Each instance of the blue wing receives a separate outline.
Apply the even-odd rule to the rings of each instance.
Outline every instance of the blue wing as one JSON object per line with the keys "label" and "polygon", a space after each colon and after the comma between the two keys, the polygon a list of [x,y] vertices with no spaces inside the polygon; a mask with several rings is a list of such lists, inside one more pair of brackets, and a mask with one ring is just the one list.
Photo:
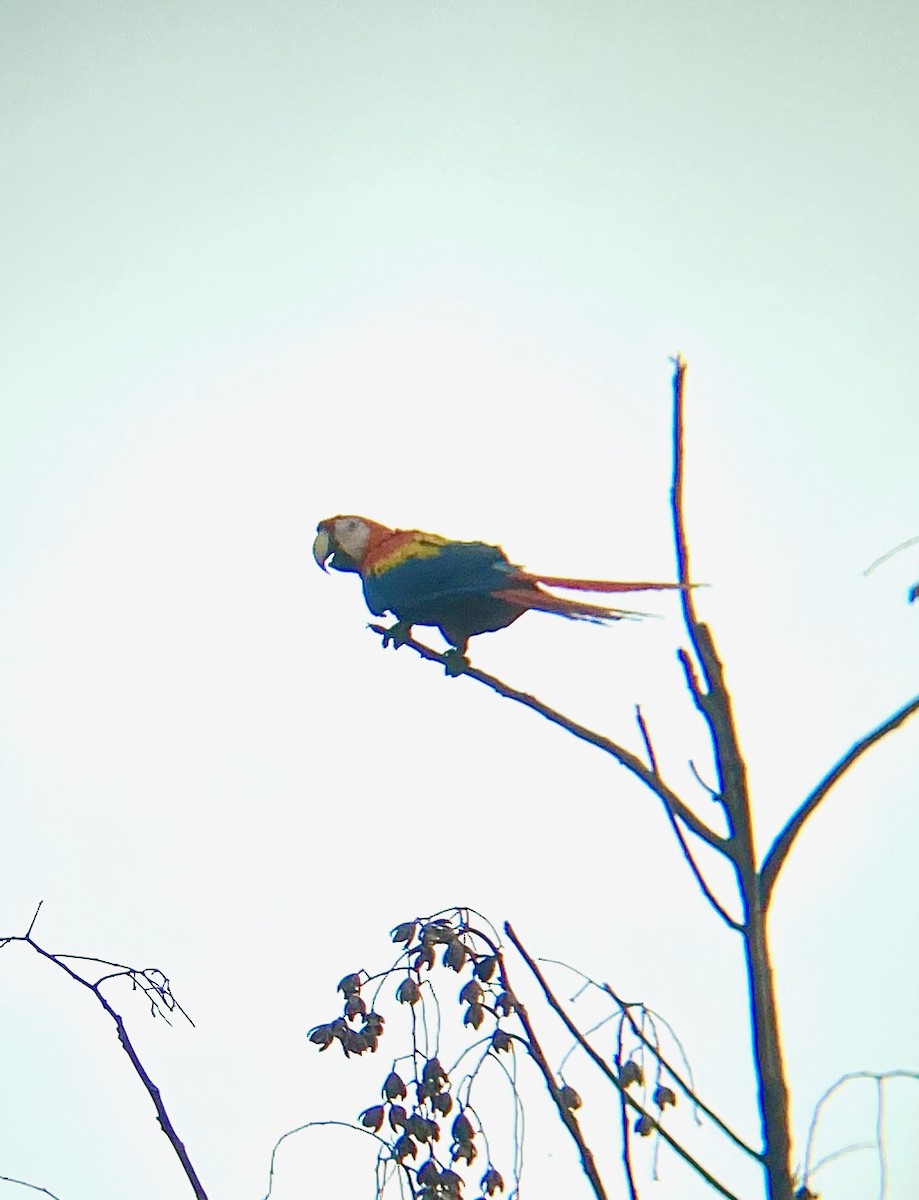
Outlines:
{"label": "blue wing", "polygon": [[474,595],[486,596],[512,583],[519,575],[519,568],[510,564],[501,548],[479,542],[448,542],[430,556],[407,559],[382,572],[364,577],[363,586],[366,603],[371,612],[381,616],[390,611],[403,620],[421,624],[438,623],[430,618],[446,598]]}

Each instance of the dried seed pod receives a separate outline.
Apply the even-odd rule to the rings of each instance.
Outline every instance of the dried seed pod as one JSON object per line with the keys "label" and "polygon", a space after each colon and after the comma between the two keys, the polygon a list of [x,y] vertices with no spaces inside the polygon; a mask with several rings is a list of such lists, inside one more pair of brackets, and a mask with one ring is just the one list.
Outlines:
{"label": "dried seed pod", "polygon": [[440,1174],[439,1181],[439,1187],[444,1195],[453,1198],[457,1198],[461,1197],[462,1181],[461,1177],[450,1169],[445,1169]]}
{"label": "dried seed pod", "polygon": [[474,979],[470,979],[461,990],[459,996],[460,1003],[476,1003],[481,1002],[483,991],[482,987],[478,980]]}
{"label": "dried seed pod", "polygon": [[390,1107],[388,1117],[391,1128],[394,1130],[405,1127],[408,1119],[406,1109],[401,1105],[392,1104]]}
{"label": "dried seed pod", "polygon": [[380,1129],[383,1123],[385,1111],[385,1106],[381,1104],[366,1108],[360,1115],[360,1119],[361,1125],[376,1132]]}
{"label": "dried seed pod", "polygon": [[393,1069],[384,1082],[382,1091],[385,1098],[390,1101],[397,1098],[405,1098],[407,1094],[406,1084],[397,1072]]}
{"label": "dried seed pod", "polygon": [[337,986],[337,990],[343,992],[346,997],[351,995],[359,991],[361,986],[361,980],[360,971],[344,976]]}
{"label": "dried seed pod", "polygon": [[426,1085],[433,1084],[437,1087],[449,1081],[449,1077],[437,1056],[426,1061],[422,1069],[422,1082]]}
{"label": "dried seed pod", "polygon": [[484,1020],[485,1012],[484,1008],[480,1003],[469,1004],[463,1019],[463,1024],[478,1029]]}
{"label": "dried seed pod", "polygon": [[346,1018],[351,1019],[358,1015],[364,1015],[366,1012],[366,1005],[359,993],[355,992],[347,997],[344,1010]]}
{"label": "dried seed pod", "polygon": [[653,1097],[654,1102],[663,1111],[668,1105],[675,1106],[677,1102],[677,1097],[672,1089],[664,1085],[660,1085],[655,1090]]}
{"label": "dried seed pod", "polygon": [[437,1184],[440,1176],[440,1169],[434,1158],[429,1158],[417,1172],[417,1177],[418,1183],[424,1186],[433,1186]]}
{"label": "dried seed pod", "polygon": [[492,1041],[492,1045],[495,1050],[499,1052],[506,1050],[510,1050],[512,1046],[512,1040],[511,1035],[499,1028],[494,1031]]}
{"label": "dried seed pod", "polygon": [[576,1110],[581,1107],[582,1101],[579,1095],[574,1088],[569,1085],[563,1085],[559,1090],[559,1098],[563,1106],[570,1111]]}
{"label": "dried seed pod", "polygon": [[425,1143],[432,1140],[438,1141],[440,1132],[439,1127],[436,1122],[417,1113],[413,1113],[408,1119],[405,1126],[407,1132],[418,1142]]}
{"label": "dried seed pod", "polygon": [[322,1024],[311,1029],[308,1033],[308,1038],[311,1042],[320,1046],[321,1050],[325,1050],[331,1043],[334,1040],[335,1034],[330,1024]]}
{"label": "dried seed pod", "polygon": [[407,977],[401,983],[397,989],[396,994],[396,999],[401,1003],[406,1003],[412,1005],[416,1004],[420,998],[420,989],[416,980],[411,977]]}
{"label": "dried seed pod", "polygon": [[460,1112],[453,1121],[451,1128],[451,1133],[453,1138],[457,1143],[462,1144],[470,1142],[474,1136],[474,1130],[472,1125],[465,1113]]}
{"label": "dried seed pod", "polygon": [[484,1193],[489,1196],[493,1195],[495,1191],[504,1191],[504,1183],[503,1178],[500,1173],[490,1164],[479,1183]]}
{"label": "dried seed pod", "polygon": [[494,974],[497,967],[498,958],[494,955],[489,955],[479,958],[475,965],[474,972],[475,976],[483,982],[488,982]]}
{"label": "dried seed pod", "polygon": [[413,966],[415,970],[420,971],[423,967],[429,970],[433,967],[435,960],[435,951],[433,945],[426,944],[422,946],[418,951],[414,959]]}
{"label": "dried seed pod", "polygon": [[630,1058],[623,1066],[619,1078],[620,1085],[624,1088],[630,1087],[634,1083],[643,1084],[643,1071],[636,1061]]}
{"label": "dried seed pod", "polygon": [[461,971],[465,963],[468,955],[468,951],[466,947],[458,937],[454,937],[450,942],[444,953],[442,961],[443,965],[457,972]]}
{"label": "dried seed pod", "polygon": [[398,924],[391,932],[391,940],[395,943],[403,942],[409,945],[414,938],[417,927],[417,922],[411,921]]}
{"label": "dried seed pod", "polygon": [[340,1040],[344,1054],[347,1058],[351,1053],[360,1054],[370,1048],[370,1043],[361,1032],[347,1028],[340,1034]]}
{"label": "dried seed pod", "polygon": [[420,939],[425,945],[444,944],[450,942],[455,936],[451,923],[448,919],[440,918],[423,925],[420,932]]}
{"label": "dried seed pod", "polygon": [[451,1157],[454,1162],[464,1161],[468,1166],[477,1156],[477,1151],[473,1142],[454,1145],[451,1151]]}
{"label": "dried seed pod", "polygon": [[403,1133],[397,1140],[393,1147],[393,1156],[400,1162],[407,1157],[416,1158],[417,1154],[417,1147],[414,1141],[407,1134]]}

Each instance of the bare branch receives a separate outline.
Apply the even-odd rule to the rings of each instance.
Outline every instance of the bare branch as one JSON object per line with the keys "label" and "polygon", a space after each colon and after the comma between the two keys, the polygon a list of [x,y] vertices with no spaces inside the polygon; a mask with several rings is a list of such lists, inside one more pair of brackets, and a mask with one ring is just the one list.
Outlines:
{"label": "bare branch", "polygon": [[537,964],[525,949],[509,923],[505,922],[504,927],[506,934],[522,957],[537,981],[547,1002],[588,1056],[617,1090],[629,1107],[652,1122],[656,1132],[674,1151],[685,1162],[718,1193],[730,1200],[738,1200],[735,1194],[731,1192],[714,1177],[660,1125],[658,1121],[637,1102],[620,1083],[617,1075],[587,1041],[565,1011],[548,985]]}
{"label": "bare branch", "polygon": [[896,729],[919,709],[919,696],[916,696],[875,729],[858,741],[839,761],[802,803],[778,835],[767,855],[760,872],[763,907],[767,907],[777,877],[800,830],[834,785],[865,752],[889,733]]}
{"label": "bare branch", "polygon": [[896,555],[901,551],[919,543],[919,536],[915,536],[899,544],[883,554],[873,562],[863,571],[863,575],[867,576],[871,573],[878,567]]}
{"label": "bare branch", "polygon": [[60,1200],[57,1196],[49,1190],[41,1186],[37,1185],[21,1180],[3,1175],[0,1178],[0,1182],[14,1184],[43,1194],[51,1198],[51,1200]]}
{"label": "bare branch", "polygon": [[[580,739],[593,745],[614,758],[631,772],[662,800],[665,806],[681,819],[694,834],[724,854],[727,841],[704,822],[644,764],[637,755],[609,739],[566,717],[531,695],[510,687],[495,677],[470,666],[465,668],[460,677],[469,678],[488,687],[503,697],[526,707]],[[444,665],[443,655],[409,636],[401,642],[426,660]],[[381,636],[387,632],[383,626],[371,624],[368,628]]]}
{"label": "bare branch", "polygon": [[671,492],[671,505],[678,580],[683,586],[680,593],[684,621],[694,653],[702,669],[705,687],[704,692],[685,650],[680,655],[691,694],[709,726],[717,765],[719,794],[726,809],[731,833],[748,806],[746,769],[738,743],[731,699],[724,681],[723,669],[708,627],[699,621],[695,610],[693,589],[690,585],[690,563],[683,502],[683,410],[686,363],[678,356],[674,361],[673,393],[673,473]]}
{"label": "bare branch", "polygon": [[[64,960],[64,956],[55,955],[41,947],[31,936],[38,913],[38,908],[26,934],[10,937],[8,941],[21,942],[61,970],[76,983],[90,991],[115,1025],[119,1040],[135,1071],[148,1093],[156,1111],[158,1121],[179,1160],[186,1177],[197,1200],[208,1200],[207,1194],[198,1178],[184,1145],[174,1127],[163,1102],[159,1089],[145,1069],[131,1041],[120,1015],[112,1007],[100,989],[99,982],[93,983],[72,969]],[[132,977],[143,973],[127,969]],[[99,962],[104,960],[89,960]]]}

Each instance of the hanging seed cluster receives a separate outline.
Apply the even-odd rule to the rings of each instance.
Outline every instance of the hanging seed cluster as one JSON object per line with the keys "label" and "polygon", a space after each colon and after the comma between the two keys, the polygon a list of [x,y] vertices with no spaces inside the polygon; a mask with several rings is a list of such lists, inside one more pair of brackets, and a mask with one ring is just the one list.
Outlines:
{"label": "hanging seed cluster", "polygon": [[[382,1101],[364,1109],[359,1118],[361,1126],[381,1137],[387,1146],[384,1155],[412,1174],[417,1185],[417,1200],[462,1200],[467,1182],[454,1168],[468,1169],[484,1148],[484,1137],[456,1096],[449,1076],[437,1056],[426,1058],[415,1048],[411,1056],[415,1078],[406,1080],[394,1067],[385,1078],[381,1090]],[[493,1023],[488,1054],[512,1049],[513,1037],[499,1023],[516,1011],[514,996],[500,982],[499,960],[495,947],[474,934],[460,917],[400,923],[392,932],[392,941],[405,947],[398,963],[384,976],[384,981],[399,978],[393,993],[397,1002],[413,1006],[423,1002],[422,980],[437,966],[469,975],[458,993],[463,1025],[478,1031],[487,1020]],[[346,1056],[377,1050],[385,1019],[372,1006],[369,1010],[361,993],[371,981],[362,971],[344,976],[337,988],[344,995],[343,1016],[310,1030],[309,1039],[323,1051],[337,1041]],[[504,1190],[503,1176],[489,1161],[478,1182],[482,1200]],[[376,990],[374,1005],[382,990],[382,984]]]}
{"label": "hanging seed cluster", "polygon": [[[662,1115],[668,1106],[676,1106],[677,1098],[673,1090],[660,1082],[662,1067],[659,1059],[655,1054],[654,1059],[656,1081],[649,1098],[649,1089],[646,1085],[644,1071],[638,1060],[633,1056],[619,1066],[619,1083],[625,1089],[636,1087],[642,1091],[642,1103],[646,1108],[650,1099]],[[658,1127],[658,1122],[645,1112],[634,1121],[633,1131],[641,1137],[650,1137]],[[642,1057],[642,1050],[637,1053]]]}

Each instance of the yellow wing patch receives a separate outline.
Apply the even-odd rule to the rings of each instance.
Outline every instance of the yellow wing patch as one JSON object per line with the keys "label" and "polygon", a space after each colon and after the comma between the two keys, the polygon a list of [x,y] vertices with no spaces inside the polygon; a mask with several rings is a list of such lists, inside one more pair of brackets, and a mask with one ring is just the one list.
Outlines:
{"label": "yellow wing patch", "polygon": [[445,545],[449,544],[450,539],[431,534],[417,532],[405,533],[397,543],[395,538],[387,539],[397,544],[385,548],[366,569],[368,575],[380,575],[410,560],[435,557]]}

